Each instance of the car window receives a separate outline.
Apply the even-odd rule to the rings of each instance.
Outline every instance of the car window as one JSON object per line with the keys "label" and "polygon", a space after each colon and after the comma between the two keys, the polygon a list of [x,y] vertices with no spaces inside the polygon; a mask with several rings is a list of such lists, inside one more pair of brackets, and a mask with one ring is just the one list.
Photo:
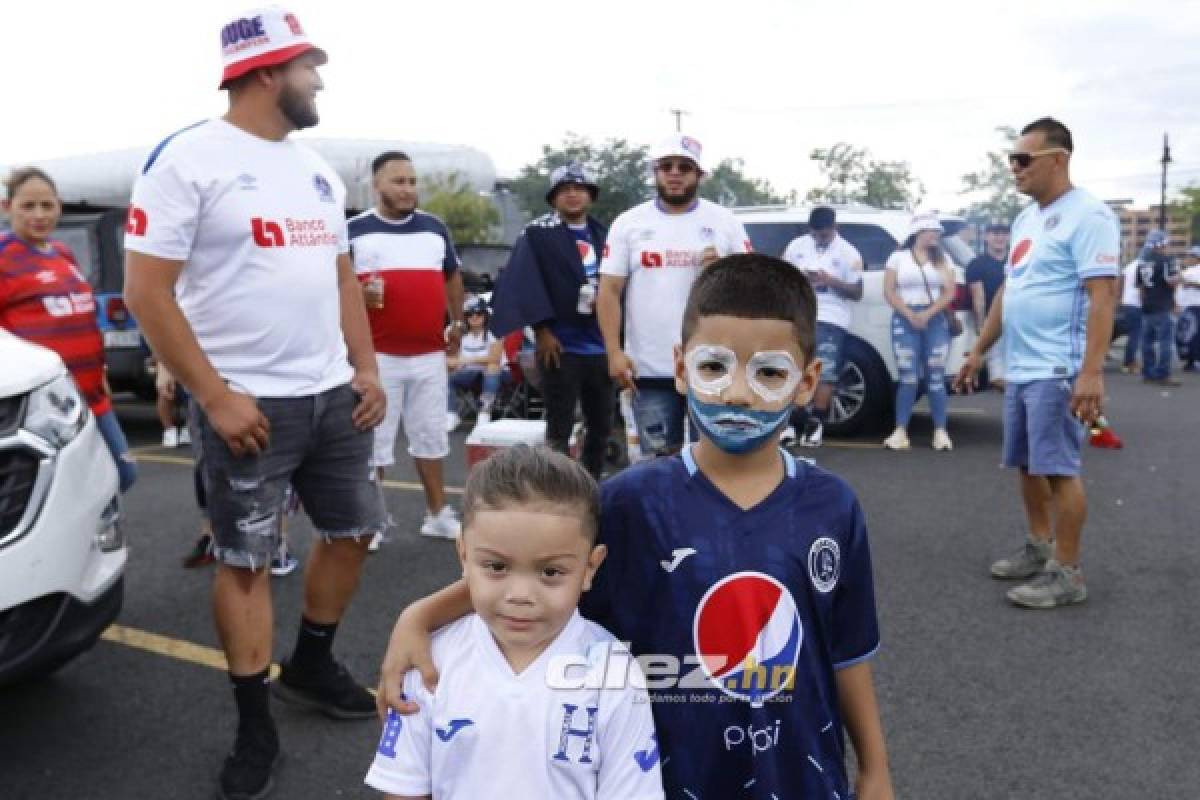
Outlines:
{"label": "car window", "polygon": [[892,253],[896,250],[898,243],[887,231],[876,225],[847,223],[838,225],[840,235],[857,248],[863,260],[865,270],[881,270]]}
{"label": "car window", "polygon": [[781,258],[788,244],[794,239],[808,232],[808,225],[801,223],[746,223],[745,226],[755,252]]}
{"label": "car window", "polygon": [[[876,225],[853,223],[843,223],[838,226],[840,235],[852,244],[862,256],[865,270],[881,270],[888,259],[898,244],[884,229]],[[746,223],[745,226],[755,251],[775,256],[781,256],[789,243],[795,238],[807,233],[809,229],[807,223]]]}
{"label": "car window", "polygon": [[90,225],[85,227],[67,226],[57,228],[52,237],[65,244],[74,254],[77,262],[77,266],[87,281],[94,286],[98,285],[97,277],[97,247],[93,230]]}

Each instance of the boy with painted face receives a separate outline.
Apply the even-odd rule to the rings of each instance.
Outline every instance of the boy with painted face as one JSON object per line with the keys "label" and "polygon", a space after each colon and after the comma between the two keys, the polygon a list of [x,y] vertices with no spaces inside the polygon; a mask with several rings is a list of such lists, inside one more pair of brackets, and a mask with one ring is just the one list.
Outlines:
{"label": "boy with painted face", "polygon": [[[853,492],[841,479],[780,449],[778,441],[793,406],[807,403],[819,379],[820,363],[814,359],[815,297],[806,278],[786,262],[760,254],[721,258],[698,277],[688,298],[675,359],[675,382],[701,438],[677,456],[641,463],[607,480],[602,487],[600,540],[609,552],[580,611],[629,643],[648,677],[667,798],[849,798],[891,800],[893,793],[869,662],[879,645],[865,517]],[[456,611],[453,588],[413,605],[401,616],[384,666],[383,701],[400,704],[396,668],[416,664],[429,679],[427,631]],[[845,732],[854,744],[859,769],[852,787],[846,771]]]}

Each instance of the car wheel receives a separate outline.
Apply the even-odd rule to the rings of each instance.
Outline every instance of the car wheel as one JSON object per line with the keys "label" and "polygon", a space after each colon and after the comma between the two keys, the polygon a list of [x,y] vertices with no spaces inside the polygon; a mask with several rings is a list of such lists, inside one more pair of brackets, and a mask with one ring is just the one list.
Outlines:
{"label": "car wheel", "polygon": [[826,431],[838,437],[849,437],[881,431],[889,425],[894,394],[893,383],[882,361],[869,345],[856,338],[848,337],[845,341],[841,374],[831,404]]}

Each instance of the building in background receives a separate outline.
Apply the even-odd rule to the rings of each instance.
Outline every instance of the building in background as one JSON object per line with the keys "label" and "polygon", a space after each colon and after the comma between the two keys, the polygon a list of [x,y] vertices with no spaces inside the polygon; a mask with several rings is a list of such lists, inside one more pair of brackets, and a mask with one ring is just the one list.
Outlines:
{"label": "building in background", "polygon": [[[1121,233],[1121,263],[1125,264],[1135,259],[1150,231],[1159,227],[1160,206],[1153,205],[1146,209],[1138,209],[1132,208],[1133,201],[1128,199],[1106,201],[1119,217]],[[1168,220],[1167,231],[1169,236],[1168,253],[1172,255],[1179,255],[1192,245],[1191,230],[1191,221],[1186,214],[1168,208]]]}

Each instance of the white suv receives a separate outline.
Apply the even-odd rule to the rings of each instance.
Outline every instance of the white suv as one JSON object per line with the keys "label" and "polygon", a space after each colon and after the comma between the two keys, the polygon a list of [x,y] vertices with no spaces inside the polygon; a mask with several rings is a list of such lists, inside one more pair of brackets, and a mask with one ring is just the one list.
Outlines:
{"label": "white suv", "polygon": [[[894,422],[893,411],[897,373],[891,342],[892,309],[883,297],[884,266],[888,258],[905,239],[912,215],[907,212],[875,209],[866,205],[835,206],[839,234],[857,248],[864,260],[864,290],[862,300],[851,304],[852,320],[845,340],[842,371],[829,413],[828,432],[844,436],[890,429]],[[744,224],[756,251],[780,257],[791,240],[808,232],[808,219],[812,206],[763,206],[733,209],[736,216]],[[941,216],[946,233],[942,243],[955,265],[958,284],[953,307],[963,324],[964,333],[952,340],[946,370],[948,381],[957,373],[965,355],[976,339],[970,313],[970,298],[964,280],[965,266],[974,256],[973,250],[955,235],[965,224],[961,217]]]}
{"label": "white suv", "polygon": [[76,385],[55,353],[0,331],[0,468],[0,685],[48,674],[91,647],[120,611],[127,552],[118,522],[118,482],[115,464]]}

